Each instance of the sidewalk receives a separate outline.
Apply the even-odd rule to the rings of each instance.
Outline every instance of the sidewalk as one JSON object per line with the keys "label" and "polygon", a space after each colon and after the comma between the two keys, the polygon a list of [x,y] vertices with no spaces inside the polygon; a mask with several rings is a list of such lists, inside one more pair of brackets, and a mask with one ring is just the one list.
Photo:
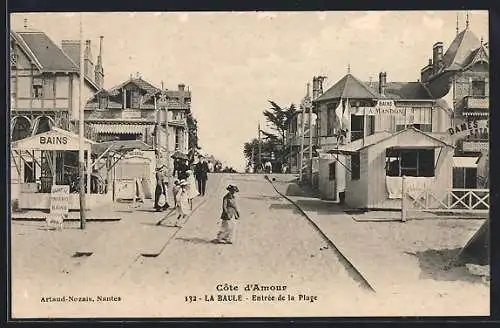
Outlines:
{"label": "sidewalk", "polygon": [[[451,219],[413,220],[405,222],[394,222],[396,212],[369,212],[362,214],[347,214],[341,206],[332,202],[318,199],[308,191],[294,183],[281,183],[276,181],[272,183],[278,191],[303,211],[308,218],[336,247],[357,269],[369,282],[377,293],[390,297],[399,296],[409,302],[414,302],[415,295],[438,302],[444,307],[449,302],[456,302],[461,299],[477,299],[478,311],[488,305],[489,286],[483,283],[480,277],[471,275],[464,266],[445,270],[446,265],[453,259],[481,225],[484,220],[461,220]],[[385,219],[385,222],[377,222],[358,220],[368,217]],[[300,196],[293,196],[289,194],[297,194]]]}

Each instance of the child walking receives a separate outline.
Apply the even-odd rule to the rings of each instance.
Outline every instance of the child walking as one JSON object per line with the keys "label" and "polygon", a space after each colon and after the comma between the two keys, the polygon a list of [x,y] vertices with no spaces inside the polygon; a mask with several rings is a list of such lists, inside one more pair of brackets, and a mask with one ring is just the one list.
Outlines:
{"label": "child walking", "polygon": [[177,191],[177,194],[175,195],[176,209],[178,215],[177,216],[175,224],[175,227],[180,227],[180,224],[181,220],[187,218],[190,213],[189,201],[187,188],[188,184],[185,180],[180,180],[179,185],[181,189]]}
{"label": "child walking", "polygon": [[235,197],[235,193],[239,191],[238,187],[234,185],[230,185],[226,188],[228,192],[223,198],[221,219],[222,221],[220,230],[217,235],[217,238],[212,241],[215,243],[232,244],[236,228],[236,224],[235,220],[240,219],[240,214],[237,206]]}

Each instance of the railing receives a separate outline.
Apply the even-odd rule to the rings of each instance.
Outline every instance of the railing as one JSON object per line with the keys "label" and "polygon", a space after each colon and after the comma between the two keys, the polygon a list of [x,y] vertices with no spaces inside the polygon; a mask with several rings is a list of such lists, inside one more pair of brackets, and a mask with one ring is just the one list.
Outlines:
{"label": "railing", "polygon": [[454,188],[438,194],[428,189],[416,191],[414,189],[411,193],[405,192],[405,202],[409,201],[408,205],[406,206],[408,210],[415,211],[446,212],[466,212],[489,213],[490,203],[489,197],[490,193],[489,189],[470,189]]}
{"label": "railing", "polygon": [[467,96],[463,98],[463,99],[458,106],[458,107],[464,109],[462,110],[471,109],[488,109],[489,107],[489,97],[485,96]]}

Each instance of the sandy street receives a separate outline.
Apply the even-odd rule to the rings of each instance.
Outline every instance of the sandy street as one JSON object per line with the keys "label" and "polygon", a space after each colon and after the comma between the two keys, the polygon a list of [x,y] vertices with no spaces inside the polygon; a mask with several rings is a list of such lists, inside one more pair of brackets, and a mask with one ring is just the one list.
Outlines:
{"label": "sandy street", "polygon": [[[12,277],[13,317],[148,317],[333,316],[396,315],[401,311],[422,315],[451,312],[455,314],[460,308],[447,297],[446,302],[424,305],[422,291],[408,290],[397,298],[405,301],[406,306],[394,304],[393,290],[379,291],[375,294],[362,287],[356,278],[318,232],[289,202],[278,195],[269,183],[261,175],[210,175],[206,199],[180,229],[169,227],[169,218],[160,226],[156,226],[158,214],[139,210],[129,213],[121,213],[123,220],[113,223],[93,223],[83,232],[70,225],[62,232],[46,231],[43,223],[29,222],[14,222],[12,226]],[[235,243],[231,245],[212,244],[220,224],[221,199],[228,183],[236,184],[240,190],[238,195],[242,218],[237,222]],[[487,286],[476,283],[445,283],[449,292],[458,286],[474,298],[488,293]],[[389,241],[391,246],[405,249],[399,237],[386,230],[380,230],[385,235],[378,242]],[[403,273],[418,281],[414,266],[402,272],[398,263],[393,263],[393,270],[386,270],[389,282],[392,273]],[[86,257],[71,257],[76,250],[90,248],[84,245],[92,245],[93,255]],[[413,285],[442,289],[443,282],[428,279],[425,285]],[[145,249],[157,249],[160,255],[155,257],[140,256]],[[481,302],[478,312],[485,307]],[[408,227],[402,233],[408,234]]]}

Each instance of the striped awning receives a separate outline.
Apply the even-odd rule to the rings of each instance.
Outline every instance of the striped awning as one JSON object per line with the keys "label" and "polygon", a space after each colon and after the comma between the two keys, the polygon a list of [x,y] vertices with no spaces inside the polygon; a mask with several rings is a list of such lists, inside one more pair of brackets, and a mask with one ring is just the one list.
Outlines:
{"label": "striped awning", "polygon": [[473,168],[477,168],[478,164],[477,166],[478,157],[453,157],[453,167],[458,167]]}
{"label": "striped awning", "polygon": [[107,134],[141,134],[145,133],[145,128],[154,128],[154,125],[144,125],[122,124],[92,124],[91,126],[93,131],[96,133]]}

